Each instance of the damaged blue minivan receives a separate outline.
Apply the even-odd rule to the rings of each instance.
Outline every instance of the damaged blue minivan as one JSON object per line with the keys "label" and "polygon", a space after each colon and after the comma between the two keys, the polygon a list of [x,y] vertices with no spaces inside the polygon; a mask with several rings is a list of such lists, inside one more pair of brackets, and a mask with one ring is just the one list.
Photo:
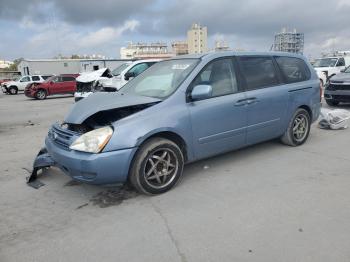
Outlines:
{"label": "damaged blue minivan", "polygon": [[320,110],[320,82],[312,67],[303,56],[294,54],[269,52],[222,52],[183,56],[157,63],[128,83],[118,93],[96,93],[75,104],[63,122],[54,124],[49,131],[45,141],[45,147],[40,152],[34,162],[33,176],[28,180],[34,180],[39,169],[55,165],[75,180],[93,184],[122,184],[128,181],[138,191],[147,194],[157,194],[166,192],[176,185],[182,176],[184,164],[268,140],[280,138],[283,143],[292,146],[302,145],[308,138],[311,124],[318,118]]}

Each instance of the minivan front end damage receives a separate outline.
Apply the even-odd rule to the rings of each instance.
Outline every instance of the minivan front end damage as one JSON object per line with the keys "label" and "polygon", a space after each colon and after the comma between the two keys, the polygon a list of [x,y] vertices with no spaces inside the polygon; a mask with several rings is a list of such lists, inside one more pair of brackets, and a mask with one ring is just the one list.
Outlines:
{"label": "minivan front end damage", "polygon": [[[133,99],[121,96],[118,103],[108,103],[108,99],[101,100],[96,99],[101,102],[96,102],[92,99],[88,98],[86,103],[84,100],[76,104],[66,118],[63,124],[56,123],[51,127],[45,140],[45,148],[41,150],[35,159],[33,165],[33,170],[26,182],[30,185],[36,180],[39,170],[53,166],[57,167],[75,180],[93,184],[121,184],[125,182],[127,178],[129,166],[133,156],[137,149],[136,145],[129,148],[119,148],[114,151],[104,149],[114,132],[117,132],[114,127],[116,122],[120,120],[154,105],[160,102],[159,100],[150,98],[149,99],[133,97]],[[101,140],[95,139],[99,144],[97,149],[94,149],[94,142],[92,135],[101,129],[114,130]],[[74,145],[81,143],[90,143],[86,148]]]}

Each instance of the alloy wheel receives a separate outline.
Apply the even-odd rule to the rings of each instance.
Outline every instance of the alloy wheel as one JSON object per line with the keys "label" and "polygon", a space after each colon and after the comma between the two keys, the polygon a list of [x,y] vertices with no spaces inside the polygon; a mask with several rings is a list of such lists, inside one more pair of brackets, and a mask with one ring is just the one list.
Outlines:
{"label": "alloy wheel", "polygon": [[37,92],[37,98],[40,99],[44,99],[45,97],[45,92],[41,90]]}
{"label": "alloy wheel", "polygon": [[307,117],[303,114],[301,114],[295,117],[297,118],[294,119],[293,128],[293,136],[296,141],[300,142],[304,140],[304,139],[307,135],[308,129],[308,125],[309,125]]}
{"label": "alloy wheel", "polygon": [[179,163],[175,153],[171,150],[167,148],[161,148],[152,153],[148,158],[145,165],[144,170],[144,174],[145,182],[151,187],[156,189],[160,189],[165,187],[169,185],[175,178],[179,167]]}

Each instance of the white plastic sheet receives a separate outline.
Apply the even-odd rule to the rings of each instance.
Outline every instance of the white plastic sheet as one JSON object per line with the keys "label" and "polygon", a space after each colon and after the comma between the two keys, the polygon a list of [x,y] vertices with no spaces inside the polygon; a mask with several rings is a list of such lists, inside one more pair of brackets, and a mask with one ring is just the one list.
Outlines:
{"label": "white plastic sheet", "polygon": [[348,123],[350,118],[350,112],[346,110],[342,109],[333,109],[335,110],[325,108],[321,108],[321,112],[320,116],[319,127],[323,129],[333,129],[331,130],[345,129],[348,127]]}

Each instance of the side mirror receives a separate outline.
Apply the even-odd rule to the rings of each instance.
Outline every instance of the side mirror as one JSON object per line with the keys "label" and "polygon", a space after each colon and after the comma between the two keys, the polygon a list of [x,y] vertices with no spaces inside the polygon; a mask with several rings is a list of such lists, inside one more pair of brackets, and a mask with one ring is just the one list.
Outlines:
{"label": "side mirror", "polygon": [[134,78],[136,76],[134,72],[128,72],[124,75],[124,78],[127,82],[130,78]]}
{"label": "side mirror", "polygon": [[194,101],[206,99],[211,97],[212,95],[212,86],[210,85],[198,85],[194,87],[191,93],[191,99]]}
{"label": "side mirror", "polygon": [[51,86],[53,83],[54,85],[54,81],[50,81]]}

